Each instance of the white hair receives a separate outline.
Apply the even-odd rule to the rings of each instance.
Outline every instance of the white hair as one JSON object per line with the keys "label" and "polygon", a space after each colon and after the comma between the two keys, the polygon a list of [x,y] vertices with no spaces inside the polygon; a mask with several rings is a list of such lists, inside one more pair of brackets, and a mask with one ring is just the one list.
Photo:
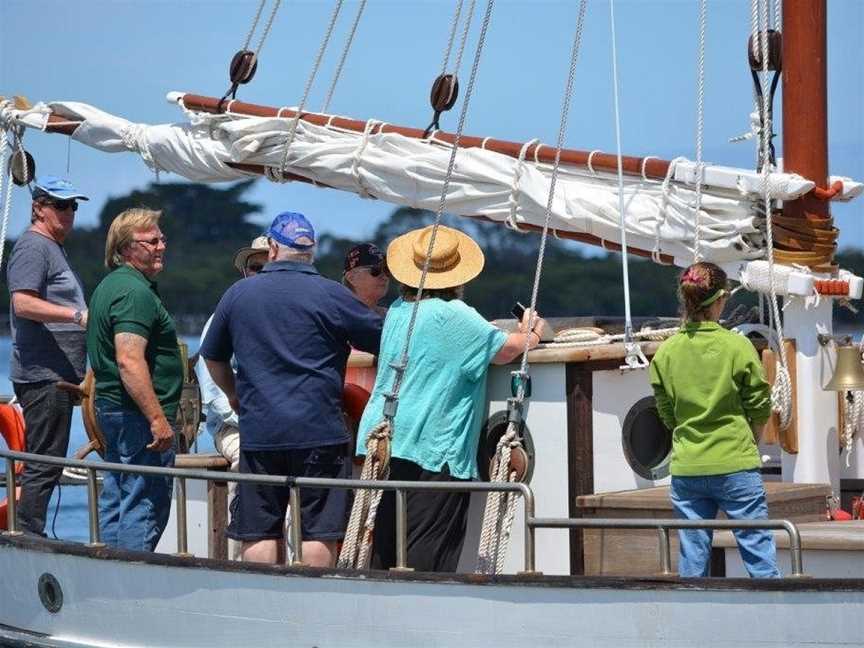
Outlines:
{"label": "white hair", "polygon": [[314,262],[316,246],[301,250],[281,244],[273,239],[270,239],[270,243],[276,248],[275,260],[280,261],[284,260],[310,264]]}

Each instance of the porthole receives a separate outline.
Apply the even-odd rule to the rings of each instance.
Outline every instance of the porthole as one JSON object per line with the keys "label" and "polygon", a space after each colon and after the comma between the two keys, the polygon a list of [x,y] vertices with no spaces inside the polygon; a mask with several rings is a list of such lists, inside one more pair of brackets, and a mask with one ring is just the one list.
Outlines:
{"label": "porthole", "polygon": [[40,576],[38,583],[38,594],[43,605],[50,613],[56,613],[62,608],[63,602],[63,593],[59,581],[51,574],[45,573]]}
{"label": "porthole", "polygon": [[672,445],[672,434],[660,420],[653,395],[638,400],[631,408],[625,418],[622,431],[622,444],[626,459],[632,470],[642,477],[653,481],[662,479],[669,475]]}

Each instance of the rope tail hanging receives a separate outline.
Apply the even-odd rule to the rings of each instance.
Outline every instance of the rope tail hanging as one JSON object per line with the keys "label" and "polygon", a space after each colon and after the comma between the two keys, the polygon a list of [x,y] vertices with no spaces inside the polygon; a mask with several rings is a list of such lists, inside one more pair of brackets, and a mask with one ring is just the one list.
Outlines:
{"label": "rope tail hanging", "polygon": [[[367,451],[362,471],[363,479],[385,480],[389,477],[390,442],[394,432],[393,428],[401,385],[408,363],[408,355],[438,230],[444,215],[447,197],[467,114],[494,5],[494,0],[488,0],[466,92],[452,146],[438,206],[428,245],[415,300],[412,309],[405,340],[399,362],[390,365],[394,370],[393,386],[390,393],[386,394],[382,421],[371,430],[366,442]],[[364,490],[358,492],[353,505],[346,535],[337,565],[341,568],[366,569],[369,564],[376,512],[384,491],[376,490]],[[466,22],[465,31],[470,30],[470,22]],[[467,32],[462,37],[467,40]]]}
{"label": "rope tail hanging", "polygon": [[773,411],[778,414],[780,429],[786,429],[792,421],[792,392],[791,379],[788,368],[787,354],[774,277],[774,253],[773,228],[769,187],[769,176],[772,168],[769,159],[769,149],[772,129],[771,114],[769,109],[768,74],[769,57],[768,52],[768,0],[760,0],[761,24],[764,28],[759,31],[759,43],[761,52],[762,74],[761,78],[762,90],[761,96],[762,104],[763,126],[760,131],[760,145],[762,164],[761,170],[763,205],[766,222],[766,229],[770,298],[769,303],[771,324],[776,328],[779,345],[779,354],[780,360],[771,394]]}
{"label": "rope tail hanging", "polygon": [[[476,572],[487,574],[502,572],[508,549],[518,494],[507,492],[488,493],[481,535]],[[560,161],[560,157],[564,144],[578,58],[581,43],[587,0],[581,0],[571,53],[569,70],[564,95],[554,163],[551,176],[544,221],[531,296],[529,320],[529,331],[536,325],[536,310]],[[508,400],[508,426],[496,447],[490,479],[494,482],[512,482],[518,480],[517,472],[511,468],[511,455],[514,450],[522,447],[521,433],[525,398],[530,395],[528,365],[528,335],[524,346],[520,369],[512,373],[513,397]]]}
{"label": "rope tail hanging", "polygon": [[612,58],[613,90],[617,155],[618,197],[619,223],[621,242],[622,280],[624,291],[625,318],[624,337],[624,344],[626,353],[625,362],[621,369],[638,369],[647,367],[648,363],[639,343],[634,340],[631,309],[626,221],[626,213],[624,197],[623,161],[621,138],[619,96],[619,86],[617,66],[617,49],[614,4],[614,0],[610,0],[610,15]]}

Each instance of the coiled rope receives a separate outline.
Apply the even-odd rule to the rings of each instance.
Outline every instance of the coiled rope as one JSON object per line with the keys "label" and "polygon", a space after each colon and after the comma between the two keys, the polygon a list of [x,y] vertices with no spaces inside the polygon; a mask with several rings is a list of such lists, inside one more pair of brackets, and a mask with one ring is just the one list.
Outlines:
{"label": "coiled rope", "polygon": [[[488,0],[480,32],[467,88],[451,150],[435,220],[432,229],[401,355],[400,361],[391,365],[394,370],[394,379],[391,393],[386,395],[383,420],[370,431],[366,441],[367,452],[362,471],[363,479],[386,480],[389,476],[389,442],[393,436],[393,427],[399,392],[408,363],[408,351],[413,334],[437,234],[445,211],[446,201],[467,114],[494,5],[494,0]],[[383,492],[379,490],[363,490],[358,493],[353,504],[345,539],[337,563],[340,568],[364,569],[368,567],[376,514]],[[466,21],[463,40],[467,39],[470,21]]]}

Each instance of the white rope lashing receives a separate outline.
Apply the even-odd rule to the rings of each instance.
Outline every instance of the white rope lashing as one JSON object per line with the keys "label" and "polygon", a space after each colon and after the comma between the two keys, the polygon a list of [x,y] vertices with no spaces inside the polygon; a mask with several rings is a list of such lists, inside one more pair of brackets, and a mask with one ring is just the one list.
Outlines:
{"label": "white rope lashing", "polygon": [[704,175],[703,147],[704,133],[704,97],[705,45],[707,4],[706,0],[699,0],[698,44],[697,101],[696,132],[696,176],[695,201],[694,263],[702,260],[701,241],[701,217],[702,191]]}
{"label": "white rope lashing", "polygon": [[636,369],[647,367],[648,362],[638,343],[634,342],[632,336],[632,326],[626,222],[626,210],[624,200],[623,158],[621,136],[621,123],[619,99],[619,82],[617,66],[617,49],[614,4],[615,0],[610,0],[610,18],[612,61],[613,89],[617,164],[619,221],[622,269],[622,280],[624,292],[625,320],[624,342],[627,353],[623,368]]}
{"label": "white rope lashing", "polygon": [[[391,393],[387,395],[383,420],[372,429],[366,440],[367,453],[365,457],[362,472],[364,479],[385,480],[389,477],[389,441],[393,436],[393,418],[395,411],[388,415],[387,408],[390,403],[398,403],[398,395],[408,362],[408,354],[425,285],[436,238],[444,214],[450,182],[456,165],[456,159],[487,33],[495,0],[487,0],[486,10],[478,39],[474,59],[451,150],[435,220],[432,229],[399,363],[392,365],[395,371]],[[383,492],[363,489],[355,497],[349,524],[337,564],[341,568],[365,569],[369,563],[376,512]],[[387,462],[379,461],[378,456],[378,445],[385,438],[388,442],[386,450]],[[466,22],[463,40],[467,40],[467,31],[470,27],[470,22]]]}
{"label": "white rope lashing", "polygon": [[[760,29],[759,34],[759,43],[761,52],[762,72],[760,80],[762,88],[762,114],[764,118],[764,124],[760,131],[760,143],[763,163],[761,171],[764,206],[766,222],[766,232],[770,296],[769,303],[770,313],[769,326],[776,327],[779,344],[779,353],[780,361],[777,367],[774,384],[771,391],[772,409],[778,414],[780,429],[788,428],[793,416],[792,408],[793,400],[791,378],[789,373],[786,347],[784,340],[782,322],[777,300],[777,293],[774,278],[774,253],[773,228],[768,178],[770,173],[769,146],[772,128],[769,106],[768,73],[768,38],[767,29]],[[759,23],[767,28],[768,20],[768,0],[755,0],[761,3]]]}
{"label": "white rope lashing", "polygon": [[9,146],[6,130],[0,131],[0,196],[2,196],[2,224],[0,224],[0,267],[1,269],[5,253],[5,246],[8,226],[11,210],[13,181],[12,183],[11,173],[7,174],[7,161]]}
{"label": "white rope lashing", "polygon": [[350,31],[345,44],[332,80],[321,109],[321,113],[327,113],[338,82],[341,76],[346,61],[352,45],[362,16],[366,5],[367,0],[361,0]]}
{"label": "white rope lashing", "polygon": [[[536,310],[552,212],[561,154],[564,144],[573,90],[577,62],[581,44],[587,0],[581,0],[578,13],[562,107],[554,161],[552,171],[531,297],[528,327],[532,331],[537,322]],[[508,550],[518,494],[509,492],[493,492],[488,494],[482,526],[476,571],[483,574],[502,573]],[[494,473],[489,476],[493,482],[513,482],[517,476],[510,468],[510,460],[513,449],[521,446],[519,425],[511,421],[496,447]],[[518,375],[522,378],[518,383],[518,389],[514,397],[520,405],[525,399],[525,384],[528,374],[529,335],[526,336]],[[522,157],[527,150],[527,144],[521,152]]]}
{"label": "white rope lashing", "polygon": [[523,144],[520,150],[519,156],[514,164],[512,181],[510,193],[508,197],[509,215],[505,221],[505,226],[513,230],[521,232],[517,219],[519,203],[520,182],[525,164],[525,157],[528,149],[533,145],[539,143],[539,139],[535,138]]}

